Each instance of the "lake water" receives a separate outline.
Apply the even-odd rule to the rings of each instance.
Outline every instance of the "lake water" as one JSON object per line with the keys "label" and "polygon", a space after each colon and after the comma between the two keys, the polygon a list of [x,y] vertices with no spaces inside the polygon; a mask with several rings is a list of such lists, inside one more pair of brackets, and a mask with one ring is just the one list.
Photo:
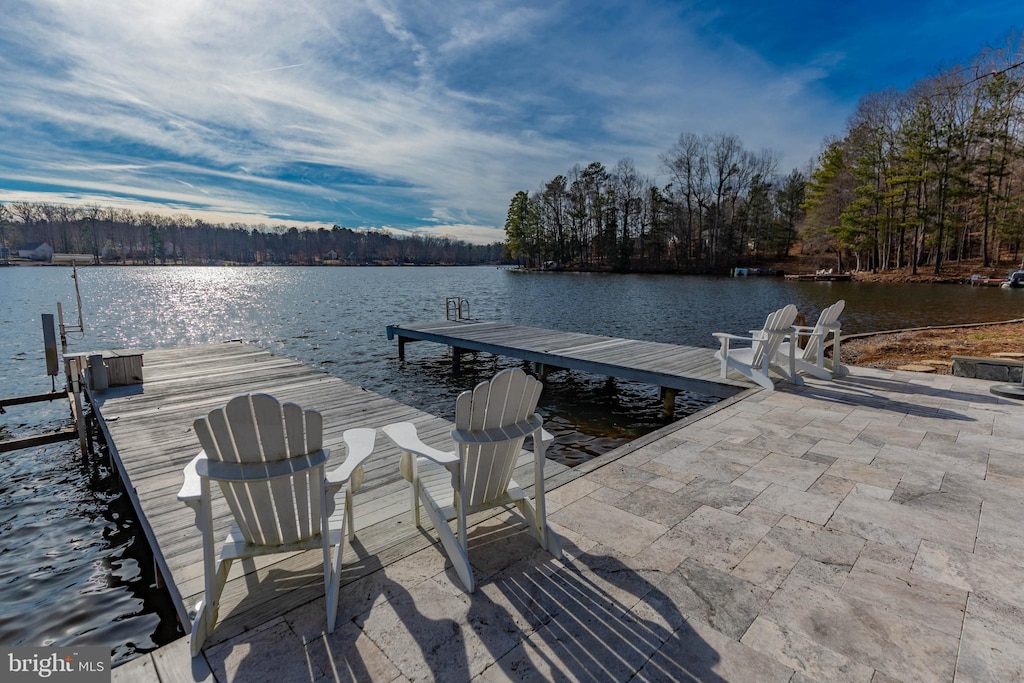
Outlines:
{"label": "lake water", "polygon": [[[851,283],[797,283],[774,278],[727,278],[518,272],[492,268],[152,268],[110,267],[79,269],[86,332],[70,343],[72,352],[121,347],[148,348],[241,339],[317,367],[371,390],[451,420],[456,393],[518,361],[481,356],[465,360],[461,376],[451,376],[448,349],[431,343],[409,344],[405,362],[398,361],[396,344],[385,339],[385,325],[443,319],[445,296],[465,297],[473,318],[573,331],[713,347],[712,331],[744,332],[762,325],[766,312],[792,301],[812,323],[820,310],[841,297],[848,302],[842,320],[844,333],[1024,318],[1024,291],[949,285],[886,285]],[[153,562],[132,509],[102,454],[82,458],[74,441],[0,456],[0,591],[0,645],[105,644],[120,662],[174,639],[180,632],[163,592],[154,589]],[[553,457],[571,463],[592,457],[662,425],[657,389],[580,373],[561,373],[548,380],[540,407],[558,445]],[[58,300],[73,317],[74,291],[70,268],[0,268],[0,371],[3,397],[49,391],[42,348],[40,313],[55,313]],[[0,421],[0,438],[17,437],[70,426],[66,402],[10,408]],[[700,409],[712,401],[705,397],[680,395],[677,416]]]}

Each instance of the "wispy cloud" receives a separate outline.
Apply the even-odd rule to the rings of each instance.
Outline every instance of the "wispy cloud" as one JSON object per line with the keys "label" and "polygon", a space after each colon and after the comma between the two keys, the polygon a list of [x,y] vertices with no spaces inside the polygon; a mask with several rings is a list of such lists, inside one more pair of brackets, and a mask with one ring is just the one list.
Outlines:
{"label": "wispy cloud", "polygon": [[[497,237],[513,192],[534,187],[573,164],[633,158],[641,172],[655,176],[658,156],[683,131],[736,133],[749,148],[776,148],[788,168],[805,164],[825,136],[840,130],[860,94],[887,85],[883,58],[857,46],[892,39],[891,58],[902,63],[914,54],[923,76],[945,56],[935,37],[946,27],[932,23],[907,47],[850,9],[847,24],[807,26],[798,11],[822,22],[830,20],[808,2],[763,4],[755,12],[744,2],[519,2],[495,0],[477,3],[374,0],[363,2],[240,0],[214,3],[202,0],[11,0],[0,28],[0,137],[0,201],[38,195],[78,202],[85,197],[224,215],[270,218],[448,234],[475,240]],[[893,34],[927,11],[898,12]],[[994,38],[974,21],[977,43]]]}

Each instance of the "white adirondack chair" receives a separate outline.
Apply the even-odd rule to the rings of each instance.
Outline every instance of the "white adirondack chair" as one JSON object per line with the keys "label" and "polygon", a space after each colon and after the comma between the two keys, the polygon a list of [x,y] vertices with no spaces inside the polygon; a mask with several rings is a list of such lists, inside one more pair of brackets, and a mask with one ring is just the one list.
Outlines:
{"label": "white adirondack chair", "polygon": [[[233,560],[277,553],[322,548],[323,558],[328,632],[333,632],[337,609],[345,526],[349,540],[355,536],[351,494],[360,487],[363,477],[362,463],[372,452],[376,431],[364,428],[346,430],[343,435],[348,452],[345,462],[332,472],[325,472],[329,451],[322,446],[323,419],[318,411],[304,410],[294,403],[281,403],[267,394],[242,394],[193,423],[202,450],[184,469],[185,480],[177,498],[196,511],[196,524],[203,536],[204,596],[197,604],[191,632],[191,653],[195,657],[217,623],[220,597]],[[213,526],[211,482],[218,482],[235,521],[216,556]],[[340,490],[347,487],[343,506],[338,510],[335,499]]]}
{"label": "white adirondack chair", "polygon": [[[411,503],[416,524],[421,527],[420,500],[424,506],[457,573],[468,592],[474,592],[475,583],[468,557],[466,515],[489,508],[516,505],[542,547],[556,557],[562,557],[561,540],[546,522],[543,472],[546,449],[553,437],[542,428],[542,420],[535,410],[543,384],[518,368],[499,372],[494,378],[460,394],[457,400],[455,427],[450,433],[456,450],[445,452],[422,443],[413,424],[405,422],[386,425],[382,430],[401,450],[401,473],[411,484]],[[534,470],[534,498],[532,502],[511,476],[525,439],[529,434],[533,436]],[[449,522],[457,518],[457,534],[453,532]]]}
{"label": "white adirondack chair", "polygon": [[[778,348],[792,332],[792,326],[797,314],[796,306],[791,304],[769,314],[762,329],[751,331],[749,338],[725,333],[712,333],[720,342],[720,350],[715,353],[715,358],[721,361],[721,377],[725,378],[730,367],[769,391],[774,390],[774,383],[769,374],[769,369],[773,369],[786,379],[796,384],[803,384],[803,379],[795,372],[795,358],[791,349],[786,366],[779,365]],[[735,341],[748,342],[749,346],[736,348],[731,344]]]}
{"label": "white adirondack chair", "polygon": [[[794,334],[780,345],[777,353],[782,360],[792,353],[795,359],[795,369],[801,371],[824,380],[829,380],[834,377],[848,374],[847,368],[840,363],[840,329],[839,318],[845,307],[845,300],[840,300],[824,309],[813,327],[805,326],[794,326]],[[825,358],[825,352],[829,335],[832,335],[832,358]],[[800,346],[802,340],[804,345]]]}

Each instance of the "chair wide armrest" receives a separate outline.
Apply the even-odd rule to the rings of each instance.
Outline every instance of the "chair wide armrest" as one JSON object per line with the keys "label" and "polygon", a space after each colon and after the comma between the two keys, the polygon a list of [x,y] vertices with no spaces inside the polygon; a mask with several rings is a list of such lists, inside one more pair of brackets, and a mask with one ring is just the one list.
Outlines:
{"label": "chair wide armrest", "polygon": [[350,479],[356,471],[372,453],[375,444],[376,430],[369,428],[357,428],[347,430],[342,434],[347,448],[346,460],[337,468],[327,474],[327,486],[340,486]]}
{"label": "chair wide armrest", "polygon": [[190,504],[197,502],[201,499],[201,479],[197,471],[197,464],[199,460],[206,458],[205,452],[201,450],[185,467],[183,471],[184,481],[177,495],[177,500]]}
{"label": "chair wide armrest", "polygon": [[445,466],[460,462],[457,452],[445,452],[424,444],[419,438],[415,426],[408,422],[402,422],[385,425],[382,430],[402,451],[426,458]]}
{"label": "chair wide armrest", "polygon": [[749,342],[758,341],[760,340],[752,336],[747,337],[743,336],[726,333],[717,332],[712,334],[716,338],[723,340],[747,341]]}

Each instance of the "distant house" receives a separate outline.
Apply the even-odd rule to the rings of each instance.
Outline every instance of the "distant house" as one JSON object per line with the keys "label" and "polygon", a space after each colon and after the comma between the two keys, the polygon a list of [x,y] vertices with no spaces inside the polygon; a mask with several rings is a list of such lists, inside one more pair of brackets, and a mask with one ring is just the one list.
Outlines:
{"label": "distant house", "polygon": [[18,252],[19,257],[37,261],[48,261],[52,258],[54,251],[52,247],[47,243],[30,243],[19,247]]}
{"label": "distant house", "polygon": [[4,245],[0,245],[0,260],[5,262],[9,260],[11,256],[10,248]]}

